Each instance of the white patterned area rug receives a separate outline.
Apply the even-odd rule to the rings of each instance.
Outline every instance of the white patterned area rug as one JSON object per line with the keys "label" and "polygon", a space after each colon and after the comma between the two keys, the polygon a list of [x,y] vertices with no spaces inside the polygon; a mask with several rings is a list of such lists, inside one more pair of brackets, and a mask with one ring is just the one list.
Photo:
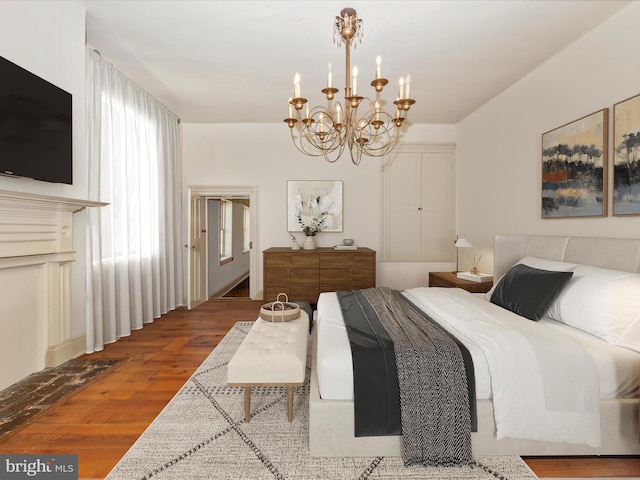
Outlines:
{"label": "white patterned area rug", "polygon": [[244,422],[243,388],[226,386],[227,363],[251,327],[252,322],[238,322],[115,467],[105,480],[166,479],[178,480],[219,479],[253,480],[258,479],[317,480],[348,479],[487,479],[528,480],[537,478],[518,456],[499,456],[477,457],[475,466],[451,467],[404,467],[399,457],[316,458],[309,456],[308,437],[308,383],[295,389],[293,423],[286,422],[286,392],[284,388],[254,388],[252,394],[252,417],[249,423]]}

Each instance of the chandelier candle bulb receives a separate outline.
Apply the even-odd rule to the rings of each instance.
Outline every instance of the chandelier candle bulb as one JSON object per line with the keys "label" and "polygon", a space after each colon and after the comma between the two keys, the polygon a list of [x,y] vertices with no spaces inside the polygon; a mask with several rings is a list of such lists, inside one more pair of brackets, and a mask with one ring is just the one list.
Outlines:
{"label": "chandelier candle bulb", "polygon": [[293,116],[293,106],[291,102],[291,100],[293,99],[289,98],[289,103],[288,118],[292,118]]}
{"label": "chandelier candle bulb", "polygon": [[336,118],[336,122],[337,124],[341,124],[341,107],[339,103],[337,103],[335,107]]}
{"label": "chandelier candle bulb", "polygon": [[299,98],[301,97],[300,92],[300,77],[299,73],[296,73],[294,79],[294,98]]}
{"label": "chandelier candle bulb", "polygon": [[405,82],[406,84],[405,94],[405,98],[410,98],[410,89],[411,79],[411,75],[407,75]]}
{"label": "chandelier candle bulb", "polygon": [[332,88],[332,67],[330,61],[328,64],[328,65],[327,87],[330,88]]}
{"label": "chandelier candle bulb", "polygon": [[380,79],[381,77],[381,56],[377,56],[376,59],[376,79]]}
{"label": "chandelier candle bulb", "polygon": [[399,80],[399,90],[400,88],[399,95],[399,99],[403,99],[404,97],[404,85],[405,81],[403,77],[402,76]]}
{"label": "chandelier candle bulb", "polygon": [[357,96],[357,85],[358,67],[356,66],[354,66],[352,74],[353,74],[353,79],[352,96]]}

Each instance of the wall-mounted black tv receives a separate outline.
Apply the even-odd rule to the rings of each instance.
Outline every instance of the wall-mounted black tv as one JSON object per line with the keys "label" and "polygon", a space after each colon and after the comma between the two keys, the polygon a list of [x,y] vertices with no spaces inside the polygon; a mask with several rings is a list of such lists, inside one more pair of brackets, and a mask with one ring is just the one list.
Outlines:
{"label": "wall-mounted black tv", "polygon": [[14,176],[26,177],[48,182],[72,184],[72,95],[0,56],[0,174]]}

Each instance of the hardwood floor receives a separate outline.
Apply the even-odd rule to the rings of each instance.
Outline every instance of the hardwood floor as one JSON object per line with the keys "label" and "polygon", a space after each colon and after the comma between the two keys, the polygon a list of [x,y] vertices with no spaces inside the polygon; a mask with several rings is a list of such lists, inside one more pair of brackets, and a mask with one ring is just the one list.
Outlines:
{"label": "hardwood floor", "polygon": [[79,455],[79,477],[85,479],[104,478],[122,456],[235,323],[241,320],[254,320],[262,301],[226,301],[212,300],[194,310],[178,309],[113,344],[107,345],[104,350],[90,355],[95,358],[129,358],[127,362],[103,375],[95,382],[48,410],[25,428],[5,437],[0,446],[1,453],[73,453]]}
{"label": "hardwood floor", "polygon": [[[113,344],[107,345],[103,351],[91,354],[90,358],[128,358],[126,362],[99,377],[97,381],[87,386],[43,413],[26,426],[4,437],[0,442],[0,453],[66,453],[79,455],[79,479],[103,479],[233,325],[238,321],[250,321],[255,319],[262,301],[214,299],[193,310],[178,309]],[[640,457],[610,458],[554,458],[541,457],[524,459],[539,477],[640,477]]]}

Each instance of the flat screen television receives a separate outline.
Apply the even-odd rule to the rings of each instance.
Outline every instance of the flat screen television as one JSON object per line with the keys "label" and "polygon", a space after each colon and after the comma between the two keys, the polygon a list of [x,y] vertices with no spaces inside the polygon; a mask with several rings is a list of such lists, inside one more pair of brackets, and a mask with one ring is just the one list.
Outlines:
{"label": "flat screen television", "polygon": [[26,177],[48,182],[72,184],[72,95],[67,92],[0,56],[0,174],[12,176]]}

